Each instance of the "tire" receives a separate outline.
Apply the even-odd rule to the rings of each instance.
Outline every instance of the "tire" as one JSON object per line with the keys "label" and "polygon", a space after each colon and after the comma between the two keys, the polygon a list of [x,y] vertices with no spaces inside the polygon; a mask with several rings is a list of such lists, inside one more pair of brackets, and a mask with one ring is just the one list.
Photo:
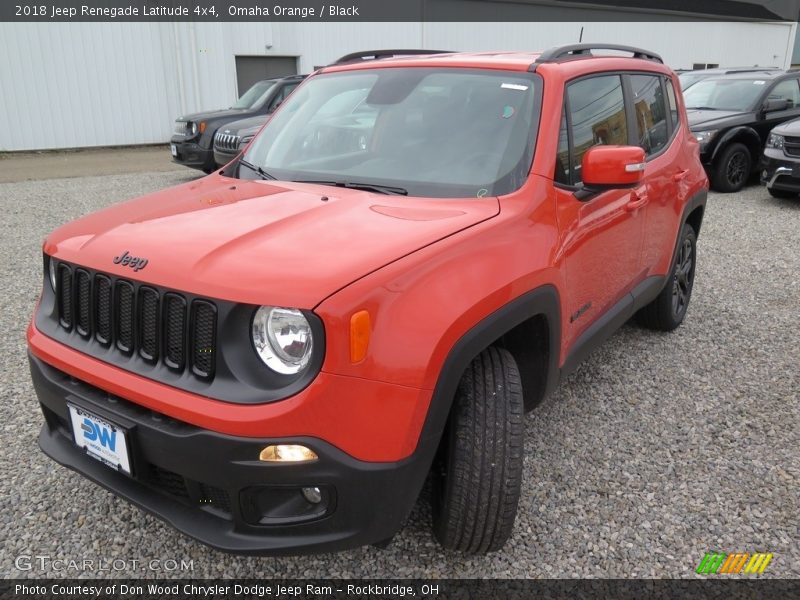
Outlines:
{"label": "tire", "polygon": [[500,550],[511,535],[519,501],[523,464],[524,429],[523,422],[523,397],[518,368],[512,355],[504,349],[491,346],[473,360],[462,376],[433,471],[433,523],[435,536],[444,548],[475,554]]}
{"label": "tire", "polygon": [[772,197],[782,199],[790,199],[798,197],[798,193],[789,191],[788,190],[770,189],[768,187],[768,192]]}
{"label": "tire", "polygon": [[697,254],[696,249],[696,234],[691,225],[685,224],[682,229],[677,251],[671,271],[664,288],[656,298],[637,313],[637,321],[642,325],[651,329],[663,331],[671,331],[678,327],[683,321],[687,311],[693,288]]}
{"label": "tire", "polygon": [[752,169],[752,158],[749,150],[743,143],[733,143],[723,150],[716,163],[712,183],[714,190],[726,193],[736,192],[742,189],[750,177]]}

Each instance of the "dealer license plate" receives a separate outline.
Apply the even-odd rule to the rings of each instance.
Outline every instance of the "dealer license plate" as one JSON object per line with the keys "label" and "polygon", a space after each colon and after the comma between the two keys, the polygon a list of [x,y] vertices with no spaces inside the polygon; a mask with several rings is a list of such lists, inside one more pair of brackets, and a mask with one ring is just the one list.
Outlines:
{"label": "dealer license plate", "polygon": [[172,156],[175,157],[177,157],[177,147],[175,144],[171,144],[170,147]]}
{"label": "dealer license plate", "polygon": [[74,439],[77,446],[83,449],[92,457],[115,469],[131,475],[131,470],[126,432],[118,426],[79,407],[68,404]]}

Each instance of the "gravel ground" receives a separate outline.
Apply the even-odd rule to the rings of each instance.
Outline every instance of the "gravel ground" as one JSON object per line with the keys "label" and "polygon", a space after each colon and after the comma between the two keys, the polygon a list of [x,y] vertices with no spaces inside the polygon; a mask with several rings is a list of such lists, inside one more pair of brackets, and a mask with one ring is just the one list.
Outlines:
{"label": "gravel ground", "polygon": [[[173,563],[164,563],[156,575],[215,577],[690,577],[706,550],[768,552],[776,555],[764,576],[800,577],[800,407],[800,340],[796,316],[800,287],[800,201],[775,200],[755,185],[736,195],[711,195],[699,244],[699,263],[693,299],[685,325],[673,334],[656,334],[628,324],[561,386],[553,398],[527,418],[527,453],[521,502],[514,535],[503,551],[481,558],[441,552],[430,534],[426,490],[405,527],[387,550],[364,548],[334,555],[278,559],[233,557],[206,548],[45,458],[35,445],[41,419],[27,367],[23,334],[40,286],[40,243],[45,233],[61,223],[115,201],[192,179],[192,172],[182,171],[0,184],[5,209],[0,260],[3,293],[0,405],[4,450],[0,455],[0,540],[0,574],[5,577],[44,576],[53,570],[18,571],[13,564],[19,555],[43,555],[62,560],[135,560],[144,566],[152,560],[192,561],[193,570],[169,572]],[[58,571],[59,576],[154,575],[151,571]]]}

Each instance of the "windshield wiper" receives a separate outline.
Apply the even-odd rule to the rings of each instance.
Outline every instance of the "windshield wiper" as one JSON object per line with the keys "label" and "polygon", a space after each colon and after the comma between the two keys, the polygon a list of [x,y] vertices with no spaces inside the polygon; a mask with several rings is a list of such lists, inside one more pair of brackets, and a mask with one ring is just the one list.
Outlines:
{"label": "windshield wiper", "polygon": [[269,180],[275,180],[276,178],[267,172],[261,167],[253,164],[245,160],[240,159],[239,164],[248,168],[258,174],[262,179]]}
{"label": "windshield wiper", "polygon": [[723,110],[718,108],[707,106],[687,106],[687,110],[691,109],[700,110]]}
{"label": "windshield wiper", "polygon": [[295,180],[295,182],[302,183],[307,183],[332,186],[366,191],[370,191],[382,194],[393,195],[408,195],[408,191],[404,188],[377,184],[353,182],[323,181],[325,180]]}

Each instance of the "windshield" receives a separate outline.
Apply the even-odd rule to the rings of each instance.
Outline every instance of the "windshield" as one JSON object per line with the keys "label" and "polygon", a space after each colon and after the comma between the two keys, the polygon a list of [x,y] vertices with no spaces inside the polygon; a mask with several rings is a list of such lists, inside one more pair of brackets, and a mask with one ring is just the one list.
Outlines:
{"label": "windshield", "polygon": [[764,91],[767,81],[756,79],[709,79],[696,83],[684,92],[684,98],[687,109],[700,108],[718,110],[743,111],[751,109]]}
{"label": "windshield", "polygon": [[699,74],[693,73],[683,73],[678,75],[680,83],[682,89],[685,90],[691,86],[695,83],[703,79],[708,77],[708,75]]}
{"label": "windshield", "polygon": [[255,84],[239,98],[232,108],[237,109],[243,109],[256,108],[262,104],[271,90],[275,85],[275,81],[262,81]]}
{"label": "windshield", "polygon": [[390,186],[410,195],[433,197],[476,197],[509,193],[522,185],[531,166],[541,92],[540,76],[529,73],[463,69],[409,68],[384,68],[315,75],[297,89],[271,119],[245,155],[244,160],[280,180],[324,182],[333,185]]}

